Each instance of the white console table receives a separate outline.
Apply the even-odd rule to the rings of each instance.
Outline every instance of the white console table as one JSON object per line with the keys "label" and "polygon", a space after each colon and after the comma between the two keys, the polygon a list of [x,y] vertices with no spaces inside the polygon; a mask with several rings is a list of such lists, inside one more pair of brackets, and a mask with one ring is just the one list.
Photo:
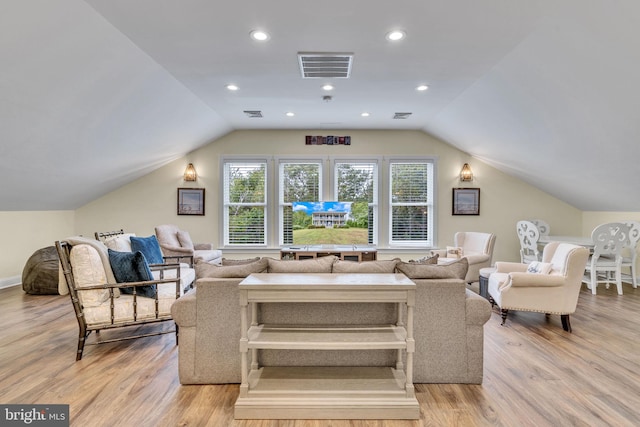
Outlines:
{"label": "white console table", "polygon": [[[251,275],[239,284],[241,312],[241,335],[240,344],[242,379],[239,396],[235,405],[235,419],[418,419],[420,411],[412,380],[414,345],[413,332],[413,313],[415,302],[415,283],[402,274],[289,274],[261,273]],[[396,324],[364,326],[360,325],[322,326],[285,326],[259,324],[257,304],[281,302],[310,303],[314,302],[343,303],[347,302],[398,303],[398,318]],[[396,365],[391,367],[356,367],[344,366],[322,367],[279,367],[257,366],[257,352],[262,349],[307,350],[370,350],[397,349]],[[407,321],[405,326],[402,317],[401,305],[407,305]],[[250,350],[252,358],[251,366],[247,363]],[[403,366],[403,352],[406,352],[406,366]]]}

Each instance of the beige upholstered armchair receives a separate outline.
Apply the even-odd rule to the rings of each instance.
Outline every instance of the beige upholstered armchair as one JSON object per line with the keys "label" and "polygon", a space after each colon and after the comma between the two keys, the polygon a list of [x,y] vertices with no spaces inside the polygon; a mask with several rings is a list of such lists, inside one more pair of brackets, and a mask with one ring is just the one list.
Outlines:
{"label": "beige upholstered armchair", "polygon": [[449,253],[455,251],[462,257],[467,258],[469,266],[465,280],[468,284],[479,280],[479,271],[481,268],[490,267],[492,262],[492,257],[496,238],[495,234],[478,232],[457,232],[454,236],[454,247],[448,247],[448,250],[433,250],[432,254],[439,254],[439,263],[445,263],[453,261],[458,257]]}
{"label": "beige upholstered armchair", "polygon": [[196,260],[201,260],[206,262],[217,263],[221,262],[222,256],[222,252],[213,248],[213,244],[209,243],[193,243],[188,232],[180,229],[174,225],[168,224],[155,227],[155,233],[163,254],[166,257],[184,258],[189,259],[191,266]]}
{"label": "beige upholstered armchair", "polygon": [[588,248],[567,243],[551,242],[545,246],[541,262],[535,261],[529,264],[506,262],[496,262],[496,272],[491,274],[489,278],[488,291],[492,304],[496,304],[501,308],[502,316],[502,324],[504,324],[509,310],[539,312],[547,314],[560,314],[564,330],[571,332],[571,328],[569,315],[575,313],[583,275],[589,254]]}

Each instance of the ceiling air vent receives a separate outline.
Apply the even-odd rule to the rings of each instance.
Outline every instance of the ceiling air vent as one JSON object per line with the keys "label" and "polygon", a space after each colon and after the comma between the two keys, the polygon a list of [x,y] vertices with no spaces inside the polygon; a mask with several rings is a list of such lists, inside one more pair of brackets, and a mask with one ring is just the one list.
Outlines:
{"label": "ceiling air vent", "polygon": [[396,112],[393,117],[393,119],[406,119],[413,113],[409,112]]}
{"label": "ceiling air vent", "polygon": [[351,72],[353,57],[353,53],[305,53],[299,52],[298,57],[302,78],[349,78]]}
{"label": "ceiling air vent", "polygon": [[244,110],[243,112],[250,118],[262,118],[263,116],[261,111],[259,110]]}

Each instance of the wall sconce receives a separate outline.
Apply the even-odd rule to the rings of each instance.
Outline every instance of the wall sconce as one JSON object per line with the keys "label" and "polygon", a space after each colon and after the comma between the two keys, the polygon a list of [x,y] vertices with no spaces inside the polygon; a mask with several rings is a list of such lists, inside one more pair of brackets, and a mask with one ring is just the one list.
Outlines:
{"label": "wall sconce", "polygon": [[464,182],[468,182],[473,181],[473,174],[471,169],[468,163],[465,163],[462,168],[460,172],[460,181]]}
{"label": "wall sconce", "polygon": [[192,163],[189,163],[184,173],[184,181],[197,181],[197,174],[195,169]]}

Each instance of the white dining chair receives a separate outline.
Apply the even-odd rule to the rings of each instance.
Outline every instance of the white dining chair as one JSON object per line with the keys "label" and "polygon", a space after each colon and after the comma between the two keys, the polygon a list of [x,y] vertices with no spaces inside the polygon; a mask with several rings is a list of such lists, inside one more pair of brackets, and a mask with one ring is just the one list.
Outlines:
{"label": "white dining chair", "polygon": [[534,219],[530,221],[534,224],[535,224],[539,231],[541,236],[548,236],[550,233],[550,227],[548,223],[546,221],[538,219]]}
{"label": "white dining chair", "polygon": [[628,245],[629,226],[623,223],[608,223],[597,226],[592,233],[592,239],[594,243],[593,252],[587,263],[583,280],[595,296],[598,283],[605,283],[608,289],[610,283],[615,282],[619,296],[623,294],[621,277],[622,255],[623,248]]}
{"label": "white dining chair", "polygon": [[536,225],[533,222],[525,220],[517,221],[517,225],[516,227],[518,236],[520,243],[520,249],[521,263],[529,263],[533,261],[539,261],[541,258],[541,254],[538,248],[538,241],[540,237],[540,232]]}
{"label": "white dining chair", "polygon": [[623,251],[622,263],[621,265],[624,271],[629,271],[629,275],[623,272],[621,277],[623,282],[632,283],[633,288],[637,288],[637,279],[636,266],[638,253],[637,252],[637,247],[640,242],[640,222],[634,221],[625,221],[625,225],[629,226],[628,239],[628,244]]}

